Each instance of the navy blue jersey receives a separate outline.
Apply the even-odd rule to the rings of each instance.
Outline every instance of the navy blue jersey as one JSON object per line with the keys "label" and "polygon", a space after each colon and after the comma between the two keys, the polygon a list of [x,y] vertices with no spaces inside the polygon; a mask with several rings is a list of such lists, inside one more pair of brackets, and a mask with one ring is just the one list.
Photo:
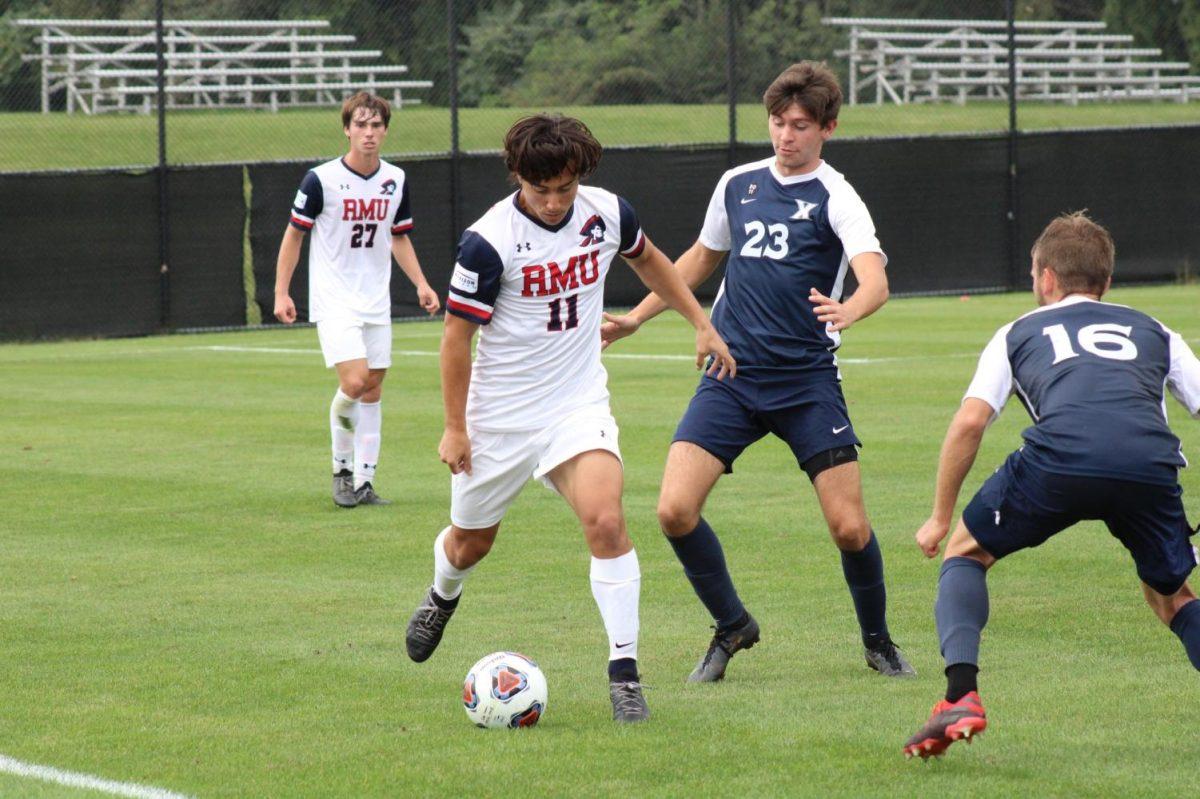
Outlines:
{"label": "navy blue jersey", "polygon": [[725,172],[713,194],[699,242],[710,249],[729,252],[725,276],[713,307],[712,321],[738,362],[739,379],[779,379],[798,383],[838,379],[834,352],[840,344],[839,334],[818,321],[808,297],[812,288],[836,300],[840,299],[849,260],[862,252],[881,252],[870,213],[844,177],[824,162],[809,174],[787,177],[778,174],[773,157]]}
{"label": "navy blue jersey", "polygon": [[1023,459],[1034,466],[1053,473],[1175,485],[1179,468],[1186,465],[1178,439],[1168,428],[1164,396],[1167,386],[1193,416],[1200,412],[1200,363],[1182,338],[1151,317],[1131,308],[1073,295],[1057,303],[1043,307],[1000,329],[986,348],[967,396],[982,399],[999,412],[1010,393],[1016,393],[1035,423],[1024,431]]}

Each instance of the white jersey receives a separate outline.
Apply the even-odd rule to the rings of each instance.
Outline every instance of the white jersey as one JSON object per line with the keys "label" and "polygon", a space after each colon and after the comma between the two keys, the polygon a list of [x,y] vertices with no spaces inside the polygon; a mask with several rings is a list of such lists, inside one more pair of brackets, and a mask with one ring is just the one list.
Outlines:
{"label": "white jersey", "polygon": [[340,318],[374,324],[388,324],[391,318],[390,275],[392,235],[408,234],[412,227],[408,186],[404,170],[383,160],[376,171],[369,175],[361,175],[350,168],[341,157],[317,166],[306,174],[293,203],[290,224],[303,231],[313,230],[309,252],[309,320],[315,322],[330,318]]}
{"label": "white jersey", "polygon": [[467,425],[477,430],[516,431],[541,429],[579,407],[608,401],[607,374],[601,363],[599,328],[602,318],[604,280],[616,253],[632,259],[641,254],[645,241],[634,210],[625,200],[603,189],[581,186],[567,218],[551,228],[518,207],[517,192],[495,205],[463,233],[449,290],[446,311],[483,326],[473,366],[467,408]]}

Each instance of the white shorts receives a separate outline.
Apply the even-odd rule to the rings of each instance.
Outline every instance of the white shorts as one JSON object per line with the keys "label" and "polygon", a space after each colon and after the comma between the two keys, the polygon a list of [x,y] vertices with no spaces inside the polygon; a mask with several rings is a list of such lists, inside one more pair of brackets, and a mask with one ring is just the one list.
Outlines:
{"label": "white shorts", "polygon": [[327,369],[338,363],[366,358],[369,369],[385,369],[391,366],[392,334],[391,324],[376,324],[344,319],[327,319],[317,322],[318,336]]}
{"label": "white shorts", "polygon": [[551,427],[538,431],[502,432],[470,430],[472,474],[461,473],[452,476],[450,514],[452,523],[462,529],[481,529],[497,524],[530,478],[536,478],[551,490],[555,489],[547,474],[554,468],[582,453],[593,450],[607,450],[621,460],[618,442],[618,428],[606,402],[581,408],[569,414]]}

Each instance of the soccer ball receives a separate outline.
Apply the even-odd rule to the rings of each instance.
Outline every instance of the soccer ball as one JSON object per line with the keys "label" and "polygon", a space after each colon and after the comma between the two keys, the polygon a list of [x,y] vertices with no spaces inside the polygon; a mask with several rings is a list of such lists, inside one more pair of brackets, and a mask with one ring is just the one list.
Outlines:
{"label": "soccer ball", "polygon": [[463,687],[463,704],[468,717],[476,726],[486,728],[520,728],[534,726],[545,712],[547,704],[547,683],[543,673],[536,663],[523,655],[511,652],[498,652],[487,655],[474,664],[466,676]]}

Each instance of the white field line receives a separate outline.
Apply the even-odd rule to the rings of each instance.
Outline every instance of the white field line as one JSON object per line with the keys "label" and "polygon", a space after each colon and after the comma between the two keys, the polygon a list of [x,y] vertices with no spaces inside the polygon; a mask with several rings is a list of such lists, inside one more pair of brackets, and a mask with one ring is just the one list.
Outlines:
{"label": "white field line", "polygon": [[190,799],[187,796],[160,788],[133,783],[118,782],[91,775],[61,770],[52,767],[28,763],[0,754],[0,772],[62,785],[106,793],[111,795],[141,799]]}
{"label": "white field line", "polygon": [[[320,349],[210,345],[188,347],[184,349],[199,351],[254,353],[300,354],[308,355],[321,354]],[[977,357],[978,353],[948,353],[950,354],[927,356],[904,356],[873,358],[838,358],[838,364],[869,364],[914,361],[933,359]],[[640,360],[647,361],[694,361],[694,356],[678,354],[649,354],[613,353],[605,352],[602,357],[606,359]],[[393,355],[437,357],[439,353],[435,351],[409,350],[393,350]]]}

